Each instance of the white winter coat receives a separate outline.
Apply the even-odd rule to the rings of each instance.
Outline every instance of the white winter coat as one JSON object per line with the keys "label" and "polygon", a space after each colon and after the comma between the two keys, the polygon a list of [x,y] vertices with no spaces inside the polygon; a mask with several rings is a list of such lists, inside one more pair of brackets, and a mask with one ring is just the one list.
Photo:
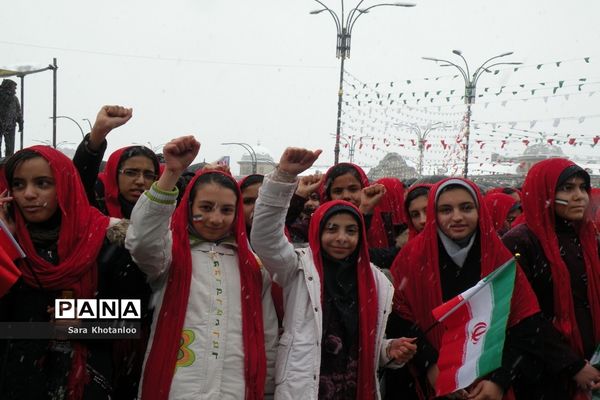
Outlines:
{"label": "white winter coat", "polygon": [[[183,339],[189,342],[182,349],[186,362],[179,362],[172,381],[169,399],[220,400],[244,399],[245,386],[244,369],[244,355],[242,337],[240,279],[238,267],[237,248],[235,243],[214,243],[204,242],[191,247],[192,269],[192,280],[183,329]],[[157,191],[152,187],[149,192],[152,197],[161,201],[153,201],[146,194],[140,197],[131,215],[131,222],[126,239],[126,245],[139,268],[146,274],[154,291],[153,302],[155,306],[154,316],[146,358],[152,345],[157,321],[159,317],[172,257],[172,235],[170,229],[170,218],[175,208],[176,192],[169,201],[165,192]],[[273,387],[274,363],[278,329],[277,319],[270,292],[271,285],[268,273],[263,270],[263,290],[262,297],[267,365],[266,398],[271,398]],[[153,367],[144,365],[144,369]]]}
{"label": "white winter coat", "polygon": [[[321,306],[321,285],[310,248],[295,249],[283,234],[285,217],[292,196],[297,184],[274,181],[268,175],[263,181],[255,207],[251,237],[253,247],[275,282],[282,286],[284,299],[284,332],[280,338],[277,352],[275,380],[275,399],[296,400],[317,399],[318,395],[321,353],[322,321],[323,316]],[[388,340],[384,339],[385,327],[390,313],[393,294],[393,287],[389,280],[371,263],[378,295],[378,309],[375,359],[373,361],[373,373],[377,382],[377,370],[389,361],[386,355]]]}

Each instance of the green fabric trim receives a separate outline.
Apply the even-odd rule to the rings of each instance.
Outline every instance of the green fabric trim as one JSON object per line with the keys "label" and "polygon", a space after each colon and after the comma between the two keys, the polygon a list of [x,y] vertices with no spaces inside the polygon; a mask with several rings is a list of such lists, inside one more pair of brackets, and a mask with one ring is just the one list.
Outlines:
{"label": "green fabric trim", "polygon": [[176,203],[179,191],[176,187],[173,191],[165,191],[158,188],[156,182],[151,185],[150,190],[146,191],[145,194],[150,200],[156,203],[166,205],[172,205]]}
{"label": "green fabric trim", "polygon": [[170,196],[178,196],[179,192],[178,188],[176,187],[172,190],[171,191],[167,191],[163,190],[158,187],[157,182],[154,182],[151,187],[151,189],[157,192],[158,194]]}
{"label": "green fabric trim", "polygon": [[171,200],[166,200],[160,199],[154,196],[149,192],[151,191],[146,191],[145,194],[150,200],[156,203],[166,205],[171,205],[176,204],[176,198],[175,198]]}

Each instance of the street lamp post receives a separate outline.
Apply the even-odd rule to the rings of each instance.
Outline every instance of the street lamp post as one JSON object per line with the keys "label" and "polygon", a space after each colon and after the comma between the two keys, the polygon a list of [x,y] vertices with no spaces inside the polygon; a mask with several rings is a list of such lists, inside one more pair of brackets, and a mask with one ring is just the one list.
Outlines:
{"label": "street lamp post", "polygon": [[326,10],[332,16],[337,30],[336,55],[340,60],[340,71],[338,95],[337,120],[334,153],[334,162],[336,165],[339,161],[341,126],[341,119],[343,91],[344,67],[345,59],[350,57],[351,36],[355,23],[360,16],[367,13],[373,8],[383,6],[413,7],[417,4],[411,3],[403,3],[399,2],[393,3],[382,3],[373,5],[363,9],[359,8],[365,0],[360,0],[358,4],[345,15],[344,8],[344,0],[341,0],[341,12],[339,15],[320,0],[314,0],[324,8],[317,10],[311,11],[310,14],[318,14]]}
{"label": "street lamp post", "polygon": [[418,164],[418,173],[421,177],[423,174],[423,167],[424,153],[427,137],[431,131],[442,128],[450,127],[442,122],[436,122],[434,123],[430,123],[425,126],[420,126],[416,123],[400,123],[394,124],[397,126],[406,127],[410,129],[417,137],[418,141],[419,159]]}
{"label": "street lamp post", "polygon": [[252,166],[252,174],[256,174],[257,172],[257,159],[256,154],[253,148],[249,144],[241,142],[224,142],[226,143],[221,143],[221,145],[238,145],[242,147],[250,154]]}
{"label": "street lamp post", "polygon": [[489,64],[492,61],[499,58],[508,56],[513,54],[513,52],[508,52],[497,55],[490,58],[481,64],[471,75],[468,63],[460,50],[452,50],[452,53],[458,56],[463,60],[466,70],[457,64],[448,60],[429,57],[422,57],[423,59],[438,62],[445,63],[439,65],[444,67],[451,66],[457,68],[460,72],[464,80],[465,86],[465,93],[464,97],[467,108],[465,119],[465,123],[466,127],[465,136],[466,143],[465,148],[464,177],[467,178],[468,174],[469,145],[471,113],[471,105],[475,103],[476,95],[476,87],[479,77],[485,72],[491,72],[490,68],[499,65],[519,65],[523,63],[519,62],[500,62]]}
{"label": "street lamp post", "polygon": [[83,118],[82,120],[87,122],[89,126],[90,131],[91,133],[92,127],[91,121],[87,118]]}
{"label": "street lamp post", "polygon": [[[372,136],[366,135],[359,136],[353,135],[347,136],[340,135],[340,140],[343,140],[347,145],[349,149],[349,162],[352,163],[354,162],[354,157],[355,149],[357,144],[362,143],[362,140],[365,139],[373,138]],[[337,135],[333,134],[330,136],[337,137],[335,136]]]}
{"label": "street lamp post", "polygon": [[[62,118],[67,119],[71,121],[77,125],[81,133],[82,137],[82,140],[85,136],[85,134],[82,127],[81,126],[76,120],[68,116],[61,115],[57,115],[56,118]],[[55,117],[49,117],[49,119],[53,119]],[[54,137],[54,143],[55,141],[55,135]]]}

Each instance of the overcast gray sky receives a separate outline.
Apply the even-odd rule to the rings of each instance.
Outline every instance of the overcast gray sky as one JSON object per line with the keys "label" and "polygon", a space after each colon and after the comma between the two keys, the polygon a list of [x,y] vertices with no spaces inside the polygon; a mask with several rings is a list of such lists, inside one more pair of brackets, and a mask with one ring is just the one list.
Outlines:
{"label": "overcast gray sky", "polygon": [[[234,163],[245,153],[241,146],[220,146],[221,142],[245,142],[266,147],[276,160],[287,145],[325,149],[318,164],[332,164],[336,117],[339,62],[335,57],[335,26],[327,14],[309,15],[309,11],[320,7],[312,0],[217,1],[213,0],[129,1],[21,0],[2,7],[5,11],[0,42],[0,66],[51,63],[54,56],[58,59],[58,114],[91,121],[102,104],[119,104],[135,108],[133,120],[109,136],[109,152],[132,142],[156,147],[179,135],[194,133],[202,144],[199,160],[211,161],[229,153]],[[398,101],[393,105],[364,107],[353,102],[376,88],[392,97],[417,90],[422,98],[424,91],[453,90],[462,95],[463,81],[449,77],[457,72],[420,58],[424,56],[455,59],[450,50],[460,49],[474,67],[493,55],[514,50],[511,61],[522,61],[525,68],[481,76],[478,87],[491,89],[473,108],[473,120],[503,123],[498,133],[484,127],[472,134],[473,140],[490,141],[482,149],[474,145],[474,162],[486,163],[495,147],[497,152],[508,121],[519,121],[514,137],[502,150],[517,153],[524,151],[524,130],[544,131],[558,133],[558,137],[582,135],[578,141],[590,143],[593,136],[600,135],[600,83],[600,53],[600,1],[520,0],[488,1],[466,0],[417,0],[414,8],[381,7],[361,17],[353,30],[352,55],[345,65],[350,74],[368,87],[347,88],[346,93],[355,97],[344,116],[346,135],[358,134],[352,122],[362,113],[410,120],[418,114],[407,112]],[[26,77],[26,146],[51,139],[52,81],[50,71]],[[355,154],[357,163],[373,165],[388,151],[396,151],[415,161],[416,149],[408,144],[412,134],[402,129],[383,129],[378,121],[361,125],[373,138]],[[442,120],[460,122],[464,106],[459,98],[428,104],[422,122]],[[81,137],[75,124],[63,119],[58,121],[58,142],[78,143]],[[561,80],[572,87],[554,94],[550,91],[529,93],[535,82],[555,83]],[[600,146],[563,146],[566,154],[596,155]],[[425,161],[446,158],[439,143],[439,133]],[[518,93],[504,98],[491,93],[503,85],[516,88]],[[581,91],[572,82],[587,78]],[[324,2],[338,12],[339,1]],[[347,159],[347,149],[342,148],[341,160]],[[347,9],[358,1],[345,1]],[[423,78],[446,77],[435,82]],[[368,0],[363,5],[377,4]]]}

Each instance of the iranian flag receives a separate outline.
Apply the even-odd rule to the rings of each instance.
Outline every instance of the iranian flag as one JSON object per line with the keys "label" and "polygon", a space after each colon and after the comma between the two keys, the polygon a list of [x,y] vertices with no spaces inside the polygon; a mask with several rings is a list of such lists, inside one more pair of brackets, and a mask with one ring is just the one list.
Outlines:
{"label": "iranian flag", "polygon": [[590,364],[595,367],[600,367],[600,346],[599,344],[589,361]]}
{"label": "iranian flag", "polygon": [[439,374],[436,383],[436,396],[442,396],[471,385],[477,378],[485,375],[501,366],[503,349],[516,271],[516,261],[512,258],[504,264],[480,281],[473,287],[433,310],[433,316],[445,326],[438,362]]}

